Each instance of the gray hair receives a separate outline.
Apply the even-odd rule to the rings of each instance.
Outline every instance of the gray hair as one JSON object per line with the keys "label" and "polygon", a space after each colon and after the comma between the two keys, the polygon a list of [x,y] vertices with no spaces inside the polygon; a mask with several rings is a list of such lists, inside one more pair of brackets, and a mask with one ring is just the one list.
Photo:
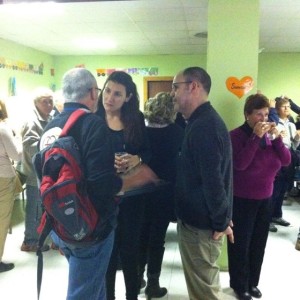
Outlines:
{"label": "gray hair", "polygon": [[65,102],[78,102],[86,96],[94,86],[98,85],[94,76],[91,72],[84,68],[73,68],[65,73],[63,77],[62,84],[62,90]]}
{"label": "gray hair", "polygon": [[50,88],[44,87],[36,87],[33,92],[33,96],[32,96],[34,104],[35,104],[44,97],[52,97],[53,100],[53,92]]}
{"label": "gray hair", "polygon": [[149,98],[145,104],[144,114],[149,123],[161,124],[162,125],[173,123],[175,119],[176,113],[174,110],[173,98],[172,97],[169,93],[163,92],[161,92],[157,94],[153,98]]}

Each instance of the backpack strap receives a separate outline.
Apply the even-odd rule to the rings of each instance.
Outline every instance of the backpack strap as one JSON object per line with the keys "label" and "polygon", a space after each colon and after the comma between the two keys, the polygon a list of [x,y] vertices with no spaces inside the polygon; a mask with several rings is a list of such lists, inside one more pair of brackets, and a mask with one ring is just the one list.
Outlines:
{"label": "backpack strap", "polygon": [[74,125],[79,118],[87,113],[90,113],[90,111],[86,109],[82,108],[75,110],[69,117],[67,121],[64,126],[60,135],[60,137],[67,136],[67,135],[69,131]]}
{"label": "backpack strap", "polygon": [[[41,227],[42,229],[40,233],[37,250],[36,255],[38,256],[37,275],[37,291],[38,299],[40,298],[40,294],[42,281],[43,265],[43,259],[42,248],[47,237],[51,231],[52,229],[50,218],[46,213],[44,213],[42,219],[43,223]],[[87,109],[82,108],[75,110],[69,117],[63,128],[61,133],[59,137],[62,137],[67,136],[68,133],[71,128],[76,122],[80,117],[91,112]]]}
{"label": "backpack strap", "polygon": [[42,280],[43,266],[43,259],[42,248],[45,241],[52,229],[51,223],[49,217],[46,213],[44,213],[42,218],[44,223],[43,226],[44,226],[39,238],[38,243],[38,245],[36,255],[38,256],[37,273],[37,291],[38,299],[40,299],[40,293]]}

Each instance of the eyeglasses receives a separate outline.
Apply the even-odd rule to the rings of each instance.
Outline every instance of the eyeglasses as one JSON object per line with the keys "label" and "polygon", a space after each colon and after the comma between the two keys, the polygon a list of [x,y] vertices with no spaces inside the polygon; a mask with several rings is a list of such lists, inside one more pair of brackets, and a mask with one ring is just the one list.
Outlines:
{"label": "eyeglasses", "polygon": [[286,109],[292,107],[289,105],[284,105],[286,106],[281,106],[281,108],[285,108]]}
{"label": "eyeglasses", "polygon": [[91,91],[94,89],[96,90],[98,94],[100,94],[102,90],[103,89],[101,89],[97,87],[93,87],[88,90]]}
{"label": "eyeglasses", "polygon": [[53,106],[53,100],[51,97],[50,99],[46,97],[45,98],[41,98],[37,103],[41,104],[42,105],[49,106],[47,105]]}
{"label": "eyeglasses", "polygon": [[185,81],[181,82],[173,82],[172,85],[172,90],[176,91],[178,88],[180,84],[189,84],[193,82],[191,81]]}

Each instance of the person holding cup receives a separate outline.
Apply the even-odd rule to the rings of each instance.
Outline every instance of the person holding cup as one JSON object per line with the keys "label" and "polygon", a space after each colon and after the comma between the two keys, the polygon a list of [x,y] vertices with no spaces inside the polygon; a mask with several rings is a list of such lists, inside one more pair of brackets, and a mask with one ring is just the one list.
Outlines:
{"label": "person holding cup", "polygon": [[[97,114],[106,120],[109,129],[115,155],[115,166],[116,172],[122,176],[132,170],[142,162],[147,163],[150,161],[151,153],[144,120],[144,116],[139,109],[139,97],[136,86],[130,75],[122,71],[115,71],[109,75],[100,94],[99,99]],[[121,202],[119,208],[118,222],[113,249],[106,277],[107,296],[107,300],[115,299],[115,281],[118,264],[118,257],[120,257],[126,288],[126,300],[137,300],[139,288],[137,267],[138,260],[139,239],[144,209],[143,195],[129,196]]]}
{"label": "person holding cup", "polygon": [[296,127],[294,123],[290,121],[291,111],[291,105],[288,97],[278,97],[274,100],[276,101],[275,107],[277,111],[279,119],[277,129],[280,133],[284,144],[291,152],[291,161],[290,165],[286,167],[282,167],[278,173],[275,179],[273,192],[272,199],[272,206],[271,221],[269,229],[272,232],[277,232],[278,228],[274,225],[286,226],[285,227],[291,224],[283,218],[282,207],[285,193],[290,191],[293,187],[295,174],[295,168],[297,163],[294,159],[293,153],[296,154],[295,150],[296,150],[300,143],[300,130],[296,130]]}
{"label": "person holding cup", "polygon": [[235,292],[240,300],[251,300],[252,297],[259,298],[263,295],[258,288],[260,275],[269,228],[269,222],[271,210],[271,199],[274,179],[281,167],[289,165],[291,158],[289,150],[285,146],[283,142],[282,137],[276,127],[275,123],[267,121],[270,107],[269,100],[263,94],[254,94],[247,97],[244,107],[245,123],[230,132],[233,151],[233,214],[232,218],[233,224],[234,243],[228,243],[228,258],[229,264],[230,286]]}

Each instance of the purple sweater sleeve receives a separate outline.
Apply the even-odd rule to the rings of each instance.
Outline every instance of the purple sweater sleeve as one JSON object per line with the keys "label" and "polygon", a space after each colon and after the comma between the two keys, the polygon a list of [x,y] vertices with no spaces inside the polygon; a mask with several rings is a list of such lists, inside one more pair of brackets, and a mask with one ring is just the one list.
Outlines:
{"label": "purple sweater sleeve", "polygon": [[266,138],[266,143],[265,147],[260,147],[261,139],[257,136],[252,134],[251,136],[247,135],[241,128],[237,128],[230,132],[232,142],[233,154],[233,177],[234,195],[243,198],[260,200],[268,198],[272,195],[274,178],[281,167],[289,165],[290,161],[290,152],[284,145],[280,137],[272,141]]}
{"label": "purple sweater sleeve", "polygon": [[256,153],[259,148],[260,139],[257,135],[252,135],[250,138],[246,136],[246,134],[240,130],[236,130],[232,132],[231,131],[231,135],[233,150],[233,167],[238,170],[246,170],[252,162],[255,157]]}

